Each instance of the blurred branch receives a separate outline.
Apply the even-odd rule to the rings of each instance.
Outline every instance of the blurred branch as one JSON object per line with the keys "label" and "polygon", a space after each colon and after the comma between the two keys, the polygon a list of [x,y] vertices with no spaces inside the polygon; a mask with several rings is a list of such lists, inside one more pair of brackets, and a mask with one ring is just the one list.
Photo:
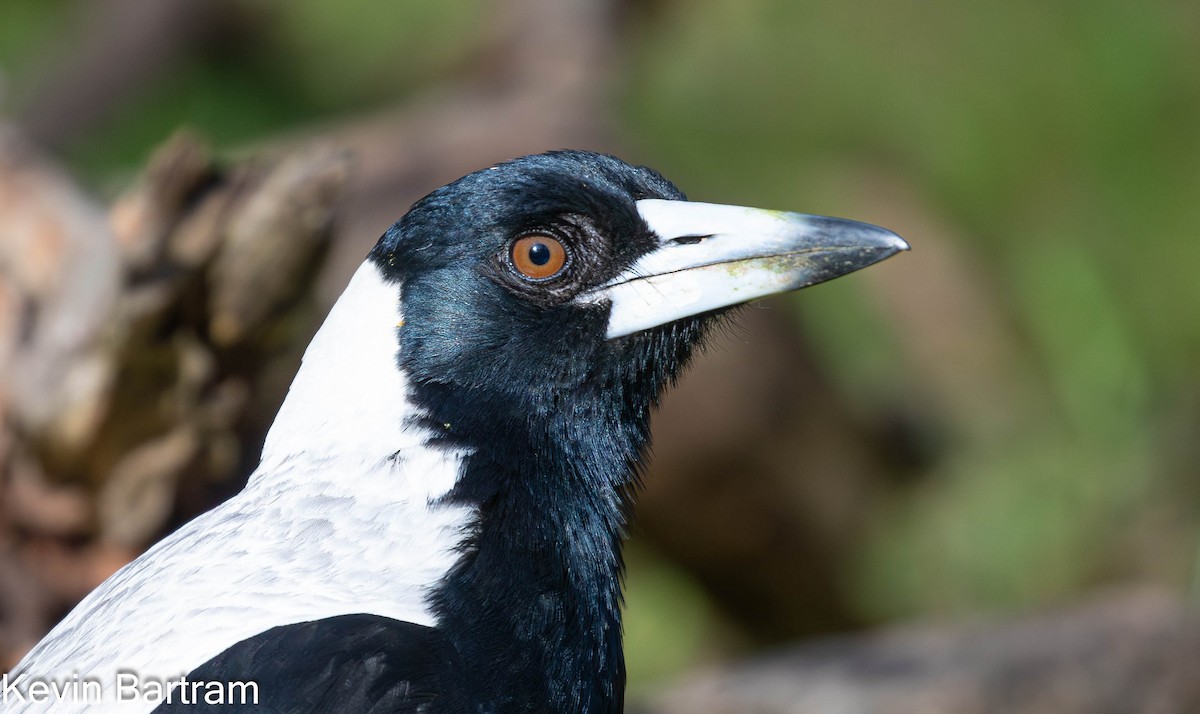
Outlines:
{"label": "blurred branch", "polygon": [[1165,595],[1144,592],[1115,596],[1072,609],[990,624],[910,626],[870,635],[815,642],[751,662],[695,676],[633,711],[642,714],[729,714],[751,712],[758,714],[923,714],[934,711],[961,714],[1154,714],[1200,710],[1200,679],[1195,678],[1195,663],[1200,655],[1200,617]]}

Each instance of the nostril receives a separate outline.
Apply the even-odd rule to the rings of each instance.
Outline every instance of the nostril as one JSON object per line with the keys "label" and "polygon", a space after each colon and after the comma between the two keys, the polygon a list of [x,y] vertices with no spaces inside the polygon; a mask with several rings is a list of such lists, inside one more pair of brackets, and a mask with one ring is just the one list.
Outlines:
{"label": "nostril", "polygon": [[699,243],[708,238],[712,238],[712,235],[693,235],[689,236],[683,236],[672,239],[672,242],[681,245],[691,245]]}

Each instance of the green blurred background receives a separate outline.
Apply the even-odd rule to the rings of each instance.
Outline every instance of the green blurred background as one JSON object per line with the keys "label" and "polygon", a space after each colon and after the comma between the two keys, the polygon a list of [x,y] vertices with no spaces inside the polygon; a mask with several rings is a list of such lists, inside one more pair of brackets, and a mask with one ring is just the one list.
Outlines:
{"label": "green blurred background", "polygon": [[[604,104],[624,156],[657,167],[697,199],[850,216],[889,225],[910,240],[914,251],[856,278],[804,292],[788,302],[827,377],[853,410],[904,413],[927,457],[870,506],[870,516],[839,570],[856,619],[867,624],[1044,606],[1115,584],[1150,581],[1194,599],[1200,590],[1200,21],[1200,4],[1183,0],[977,3],[812,2],[805,0],[660,0],[619,6],[617,57]],[[263,141],[418,97],[475,63],[490,20],[482,0],[404,1],[224,0],[220,30],[166,60],[106,111],[46,132],[45,143],[92,190],[107,197],[127,185],[154,147],[180,126],[191,126],[228,154],[245,152]],[[636,542],[630,553],[628,652],[635,687],[745,644],[687,573]],[[20,122],[34,116],[61,63],[101,19],[71,0],[6,0],[0,11],[0,76],[4,113]]]}

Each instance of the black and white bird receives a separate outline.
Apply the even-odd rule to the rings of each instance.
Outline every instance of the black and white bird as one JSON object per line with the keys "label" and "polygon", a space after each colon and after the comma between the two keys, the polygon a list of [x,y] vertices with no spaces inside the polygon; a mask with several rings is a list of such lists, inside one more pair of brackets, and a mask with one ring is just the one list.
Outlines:
{"label": "black and white bird", "polygon": [[83,601],[6,677],[4,711],[149,711],[184,704],[235,704],[250,691],[264,712],[605,713],[622,711],[625,677],[621,638],[621,544],[649,437],[649,411],[725,307],[828,280],[907,249],[906,242],[887,230],[848,220],[691,202],[661,174],[592,152],[563,151],[525,157],[473,173],[426,196],[384,234],[317,332],[265,442],[260,464],[241,493],[186,525],[114,575]]}

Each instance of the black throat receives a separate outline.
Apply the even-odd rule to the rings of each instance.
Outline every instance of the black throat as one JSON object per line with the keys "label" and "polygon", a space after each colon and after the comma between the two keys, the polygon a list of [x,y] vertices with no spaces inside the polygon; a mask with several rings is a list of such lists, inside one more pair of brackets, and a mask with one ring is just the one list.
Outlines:
{"label": "black throat", "polygon": [[[446,499],[473,507],[478,516],[462,542],[459,562],[430,595],[439,628],[458,653],[466,673],[464,681],[478,712],[574,712],[604,714],[623,711],[625,672],[621,639],[621,544],[636,460],[647,438],[645,419],[615,427],[630,414],[605,407],[604,399],[578,403],[570,412],[556,411],[530,423],[506,418],[502,404],[487,405],[488,396],[426,383],[415,390],[430,411],[430,424],[447,444],[472,449],[458,483]],[[490,415],[487,423],[476,422],[478,413]]]}
{"label": "black throat", "polygon": [[649,441],[649,414],[662,388],[684,366],[707,321],[696,317],[617,340],[604,339],[607,308],[547,310],[521,340],[506,339],[502,331],[493,346],[462,352],[462,341],[438,329],[434,314],[451,303],[433,298],[438,292],[416,277],[402,285],[405,323],[400,329],[399,363],[409,379],[410,397],[424,412],[423,423],[438,443],[467,452],[456,486],[443,499],[474,508],[475,520],[461,542],[459,561],[429,595],[438,627],[459,657],[460,684],[478,712],[568,712],[609,714],[622,711],[626,676],[621,642],[621,544],[643,453]]}

